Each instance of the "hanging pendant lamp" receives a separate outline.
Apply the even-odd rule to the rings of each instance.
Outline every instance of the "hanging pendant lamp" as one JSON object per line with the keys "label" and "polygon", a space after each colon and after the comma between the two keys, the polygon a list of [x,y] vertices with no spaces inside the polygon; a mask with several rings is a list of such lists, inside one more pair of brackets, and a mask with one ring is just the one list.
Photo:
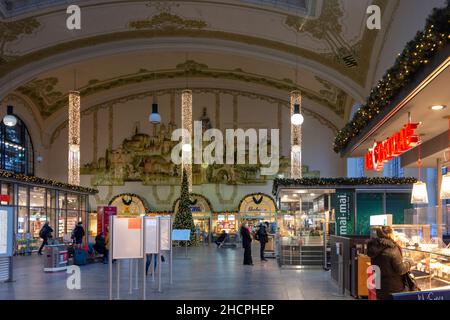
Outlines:
{"label": "hanging pendant lamp", "polygon": [[418,182],[414,183],[411,197],[411,204],[428,204],[428,196],[427,187],[426,183],[421,181],[421,141],[419,141],[418,150],[418,163],[419,177]]}

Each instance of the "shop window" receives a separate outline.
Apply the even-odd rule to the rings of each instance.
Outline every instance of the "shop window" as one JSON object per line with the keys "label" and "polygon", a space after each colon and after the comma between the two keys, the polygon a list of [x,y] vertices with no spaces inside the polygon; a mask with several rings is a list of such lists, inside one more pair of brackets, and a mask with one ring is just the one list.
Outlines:
{"label": "shop window", "polygon": [[77,212],[80,208],[80,203],[79,196],[77,195],[68,194],[67,197],[67,209],[70,210],[77,210]]}
{"label": "shop window", "polygon": [[25,124],[19,119],[14,127],[5,126],[2,121],[0,124],[0,168],[5,170],[28,175],[34,175],[34,152],[31,138]]}
{"label": "shop window", "polygon": [[76,225],[80,220],[79,211],[74,211],[68,210],[67,213],[67,233],[71,233],[73,229],[74,229]]}
{"label": "shop window", "polygon": [[39,238],[39,232],[42,227],[47,219],[47,216],[45,208],[45,188],[34,187],[30,189],[30,219],[29,217],[30,223],[30,233],[32,238]]}

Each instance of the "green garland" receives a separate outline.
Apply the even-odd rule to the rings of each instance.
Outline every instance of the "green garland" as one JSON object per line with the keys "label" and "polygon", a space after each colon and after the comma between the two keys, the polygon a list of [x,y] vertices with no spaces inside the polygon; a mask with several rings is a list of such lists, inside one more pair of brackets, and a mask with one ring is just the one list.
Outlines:
{"label": "green garland", "polygon": [[249,197],[260,196],[264,196],[269,198],[273,203],[276,209],[277,209],[276,201],[269,195],[265,193],[257,192],[259,193],[254,193],[245,195],[240,201],[238,207],[238,213],[239,211],[241,206],[244,200]]}
{"label": "green garland", "polygon": [[[211,202],[210,203],[209,199],[202,195],[197,193],[190,193],[190,198],[197,197],[203,198],[207,203],[211,210],[211,212],[213,212],[213,208]],[[172,206],[172,212],[175,212],[177,201],[178,201],[182,198],[180,197],[174,201],[174,202]]]}
{"label": "green garland", "polygon": [[450,0],[447,0],[447,6],[443,8],[435,8],[427,20],[426,25],[424,30],[417,33],[416,37],[412,41],[408,42],[404,50],[397,58],[394,64],[372,90],[366,102],[355,114],[352,120],[346,124],[344,128],[340,130],[335,138],[333,149],[337,154],[349,145],[352,140],[365,128],[373,121],[380,112],[390,106],[402,88],[403,88],[416,78],[416,74],[441,50],[447,46],[450,42]]}
{"label": "green garland", "polygon": [[146,213],[150,212],[150,208],[147,201],[142,197],[136,194],[132,193],[123,193],[115,196],[109,201],[109,205],[110,205],[118,198],[125,196],[134,197],[140,200],[142,203],[146,212]]}
{"label": "green garland", "polygon": [[4,178],[14,180],[20,182],[47,186],[55,188],[68,190],[76,192],[86,193],[91,194],[95,194],[99,191],[96,189],[85,187],[67,184],[67,183],[58,182],[50,179],[35,177],[37,176],[29,176],[22,174],[4,170],[0,169],[0,178]]}
{"label": "green garland", "polygon": [[314,178],[292,179],[280,179],[278,178],[274,180],[272,193],[276,195],[279,188],[282,187],[306,187],[329,186],[354,186],[371,185],[369,186],[378,185],[411,185],[418,181],[416,178],[401,178],[379,177],[371,178],[365,177],[360,178]]}

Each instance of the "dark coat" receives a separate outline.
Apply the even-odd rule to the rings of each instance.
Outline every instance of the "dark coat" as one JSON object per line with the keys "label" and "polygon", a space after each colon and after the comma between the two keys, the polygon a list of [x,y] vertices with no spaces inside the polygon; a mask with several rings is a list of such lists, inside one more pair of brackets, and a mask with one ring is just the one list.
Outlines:
{"label": "dark coat", "polygon": [[251,245],[252,239],[249,231],[246,227],[242,226],[240,230],[240,234],[242,239],[242,244],[243,248],[250,247]]}
{"label": "dark coat", "polygon": [[47,240],[53,231],[53,229],[47,224],[45,224],[42,228],[40,232],[40,237],[45,240]]}
{"label": "dark coat", "polygon": [[106,242],[103,236],[99,235],[97,235],[95,239],[94,249],[98,252],[98,253],[103,254],[105,253],[107,249],[106,248]]}
{"label": "dark coat", "polygon": [[376,239],[371,239],[368,243],[367,250],[368,248],[368,255],[371,259],[372,265],[376,265],[380,268],[381,276],[381,288],[377,292],[377,299],[384,300],[392,298],[389,294],[408,291],[404,281],[404,276],[410,269],[412,265],[408,262],[403,262],[402,252],[400,247],[393,241],[389,239],[378,238]]}
{"label": "dark coat", "polygon": [[261,225],[257,232],[257,241],[258,239],[260,243],[267,243],[268,241],[268,234],[266,230],[266,226],[265,225]]}
{"label": "dark coat", "polygon": [[84,237],[85,233],[84,228],[81,226],[78,225],[74,228],[73,233],[73,237],[76,239],[82,239]]}

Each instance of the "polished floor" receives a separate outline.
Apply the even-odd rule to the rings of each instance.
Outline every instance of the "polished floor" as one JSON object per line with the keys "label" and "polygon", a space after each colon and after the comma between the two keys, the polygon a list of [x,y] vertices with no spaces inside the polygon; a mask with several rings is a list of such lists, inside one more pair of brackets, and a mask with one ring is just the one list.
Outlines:
{"label": "polished floor", "polygon": [[[322,299],[351,299],[336,295],[337,287],[331,279],[330,273],[321,269],[309,270],[287,270],[279,268],[274,258],[262,263],[257,257],[257,247],[253,249],[254,266],[242,266],[243,249],[216,249],[214,245],[195,248],[190,248],[186,260],[183,248],[176,248],[174,252],[173,285],[169,284],[168,259],[163,263],[162,276],[162,292],[157,291],[157,282],[152,280],[151,276],[147,276],[147,299],[236,299],[243,300],[260,299],[264,300],[273,299],[309,299],[313,300]],[[37,256],[14,257],[14,282],[8,283],[0,283],[0,299],[87,299],[91,300],[100,299],[109,299],[109,285],[108,266],[101,263],[90,264],[81,267],[81,288],[69,290],[67,286],[67,280],[69,275],[64,272],[52,273],[44,273],[41,258]],[[129,294],[129,280],[128,261],[122,261],[121,269],[120,299],[142,299],[141,282],[138,289]]]}

